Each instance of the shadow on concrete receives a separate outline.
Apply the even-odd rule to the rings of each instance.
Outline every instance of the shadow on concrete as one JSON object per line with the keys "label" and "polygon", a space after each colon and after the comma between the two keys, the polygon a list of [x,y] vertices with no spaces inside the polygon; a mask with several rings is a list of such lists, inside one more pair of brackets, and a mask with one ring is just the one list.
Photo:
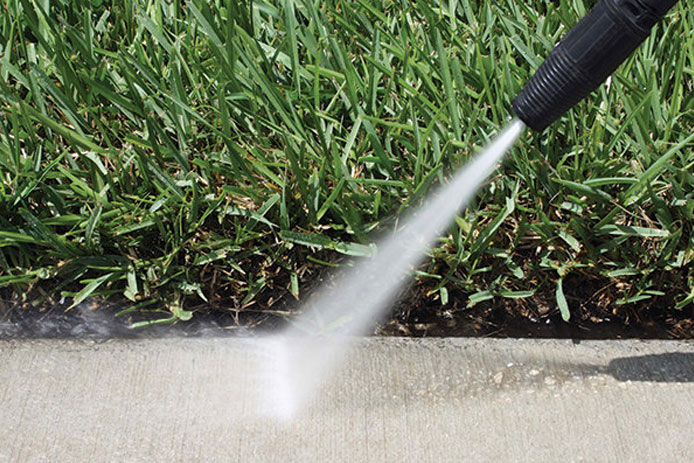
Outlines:
{"label": "shadow on concrete", "polygon": [[586,364],[565,364],[564,368],[568,371],[573,371],[587,377],[601,375],[608,375],[621,382],[648,382],[671,383],[685,383],[694,382],[694,353],[686,352],[670,352],[672,353],[653,354],[616,358],[610,361],[607,366],[602,366]]}
{"label": "shadow on concrete", "polygon": [[671,353],[656,354],[612,359],[602,372],[610,375],[619,381],[642,381],[671,383],[676,382],[694,382],[694,353],[673,352]]}

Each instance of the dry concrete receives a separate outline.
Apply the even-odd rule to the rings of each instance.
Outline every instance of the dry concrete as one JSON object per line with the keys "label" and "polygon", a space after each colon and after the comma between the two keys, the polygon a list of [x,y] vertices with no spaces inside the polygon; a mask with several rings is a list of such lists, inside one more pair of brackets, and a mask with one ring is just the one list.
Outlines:
{"label": "dry concrete", "polygon": [[408,340],[392,339],[362,339],[352,350],[349,361],[325,385],[307,410],[286,422],[257,412],[261,386],[254,368],[260,357],[255,341],[232,339],[173,339],[95,342],[81,341],[0,341],[0,461],[277,461],[316,462],[409,461],[426,462],[493,461],[688,461],[694,453],[694,344],[681,342],[585,342],[529,340]]}

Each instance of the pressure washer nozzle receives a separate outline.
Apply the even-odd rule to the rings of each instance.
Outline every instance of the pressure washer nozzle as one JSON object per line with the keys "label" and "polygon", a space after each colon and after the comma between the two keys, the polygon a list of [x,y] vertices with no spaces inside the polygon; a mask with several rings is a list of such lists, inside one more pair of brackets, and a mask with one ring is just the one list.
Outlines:
{"label": "pressure washer nozzle", "polygon": [[577,103],[600,86],[617,68],[649,35],[654,25],[676,4],[678,0],[601,0],[559,43],[513,102],[513,108],[517,116],[528,126],[537,131],[542,131],[560,117]]}

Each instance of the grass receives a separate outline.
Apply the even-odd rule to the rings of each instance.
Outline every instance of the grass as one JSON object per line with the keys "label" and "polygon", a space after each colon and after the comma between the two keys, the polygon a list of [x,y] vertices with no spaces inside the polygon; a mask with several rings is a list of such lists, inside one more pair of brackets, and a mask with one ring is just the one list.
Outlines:
{"label": "grass", "polygon": [[[205,306],[236,313],[270,309],[277,300],[302,297],[316,270],[339,265],[338,255],[368,256],[370,232],[389,228],[389,219],[416,201],[508,122],[510,102],[551,48],[591,5],[581,0],[552,2],[507,0],[420,2],[382,0],[172,1],[3,0],[0,11],[0,285],[38,305],[65,295],[73,306],[90,297],[124,297],[158,323],[190,319],[194,308]],[[694,301],[692,213],[694,208],[694,13],[681,2],[658,29],[601,89],[543,134],[528,133],[468,211],[462,212],[416,277],[423,297],[460,310],[487,300],[511,300],[520,308],[549,293],[564,317],[590,315],[591,304],[607,294],[610,311],[632,306],[659,306],[668,311],[684,310]]]}

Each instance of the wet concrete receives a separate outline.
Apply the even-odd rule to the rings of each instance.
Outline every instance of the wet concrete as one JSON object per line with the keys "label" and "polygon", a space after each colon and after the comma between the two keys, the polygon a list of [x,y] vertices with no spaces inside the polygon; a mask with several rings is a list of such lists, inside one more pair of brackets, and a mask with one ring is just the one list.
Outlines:
{"label": "wet concrete", "polygon": [[377,338],[360,340],[352,350],[349,362],[326,382],[307,410],[287,421],[263,413],[265,380],[257,368],[265,354],[261,340],[205,338],[107,341],[20,340],[0,341],[0,461],[433,461],[687,461],[694,451],[694,343],[661,341],[581,342],[542,340],[424,339]]}

